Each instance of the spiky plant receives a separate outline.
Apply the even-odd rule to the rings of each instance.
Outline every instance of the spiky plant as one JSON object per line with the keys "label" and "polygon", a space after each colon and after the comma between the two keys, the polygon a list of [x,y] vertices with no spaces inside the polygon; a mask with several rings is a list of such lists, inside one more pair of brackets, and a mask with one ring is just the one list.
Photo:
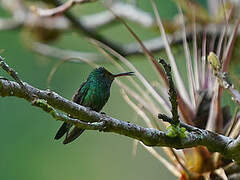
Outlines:
{"label": "spiky plant", "polygon": [[[228,2],[220,6],[219,13],[212,17],[205,9],[198,4],[191,1],[177,1],[179,13],[178,17],[179,21],[178,24],[182,29],[181,39],[183,40],[183,46],[185,57],[186,71],[187,80],[185,84],[181,74],[185,73],[177,66],[177,59],[172,51],[161,19],[154,1],[155,0],[151,0],[152,5],[158,26],[161,33],[169,63],[171,65],[176,87],[179,115],[181,120],[191,125],[235,138],[239,135],[240,122],[237,122],[238,118],[238,107],[231,116],[228,106],[222,106],[223,96],[223,87],[218,82],[216,75],[216,71],[221,71],[217,73],[228,72],[229,66],[237,36],[238,27],[240,22],[239,17],[236,22],[236,14],[233,13],[238,7]],[[170,117],[172,108],[168,98],[168,93],[169,85],[167,81],[166,76],[157,60],[149,50],[145,46],[138,36],[134,32],[126,23],[123,19],[117,17],[141,46],[142,50],[157,73],[159,82],[150,83],[138,69],[126,58],[121,55],[110,47],[94,39],[89,39],[107,59],[122,71],[127,71],[124,67],[134,71],[138,80],[129,76],[129,82],[133,85],[131,87],[118,80],[116,80],[121,89],[122,96],[133,109],[140,118],[145,122],[147,127],[155,128],[167,131],[169,125],[158,118],[158,114],[164,114]],[[230,159],[226,159],[220,154],[211,152],[206,148],[202,146],[180,150],[164,147],[162,149],[170,161],[161,156],[153,147],[148,147],[141,143],[140,144],[157,159],[166,166],[171,173],[180,179],[184,180],[213,179],[240,179],[240,170],[236,164]],[[223,27],[218,35],[213,34],[207,34],[206,26],[212,23]],[[62,61],[55,66],[50,74],[48,82],[50,82],[52,76],[57,67],[65,61]],[[190,32],[191,32],[192,46],[190,49],[187,41]],[[136,154],[138,141],[134,140],[133,154]],[[81,60],[88,62],[92,66],[96,65],[82,57]],[[235,24],[234,28],[230,31],[229,24]],[[116,59],[120,60],[120,64]]]}
{"label": "spiky plant", "polygon": [[[227,33],[228,29],[227,23],[232,16],[230,16],[232,8],[227,9],[223,7],[222,22],[220,16],[212,19],[207,13],[205,16],[195,15],[196,9],[192,8],[200,7],[191,5],[187,7],[193,10],[184,16],[181,9],[187,9],[186,1],[180,1],[178,8],[181,21],[183,45],[185,56],[185,60],[187,72],[187,87],[184,83],[183,79],[176,62],[177,61],[172,52],[160,17],[156,6],[153,0],[151,1],[159,29],[163,39],[168,59],[172,69],[177,91],[178,102],[179,106],[179,115],[181,120],[187,123],[200,128],[209,130],[235,138],[239,133],[239,122],[236,122],[238,110],[232,115],[230,115],[229,106],[221,106],[223,89],[219,84],[207,61],[208,54],[212,51],[218,55],[215,57],[220,59],[221,71],[228,72],[228,69],[237,33],[239,23],[239,19],[230,35]],[[163,113],[169,117],[171,113],[171,106],[168,100],[168,85],[166,77],[157,61],[144,45],[140,39],[128,25],[120,17],[119,19],[132,35],[137,40],[149,61],[153,64],[153,67],[161,78],[161,82],[154,85],[147,80],[142,73],[138,71],[130,61],[113,50],[109,47],[95,40],[91,40],[110,61],[123,71],[126,71],[116,60],[107,54],[109,53],[117,58],[128,68],[135,72],[139,81],[129,76],[129,80],[133,86],[132,88],[118,80],[117,83],[121,88],[122,96],[133,109],[140,118],[145,122],[148,127],[152,127],[165,130],[168,125],[157,118],[159,113]],[[218,153],[213,153],[202,146],[186,149],[178,150],[163,147],[162,149],[169,158],[170,162],[163,157],[152,147],[147,147],[140,143],[149,152],[161,162],[177,177],[181,179],[218,179],[237,178],[240,172],[235,163],[230,160],[226,159]],[[196,24],[200,22],[204,24],[218,21],[226,24],[218,37],[212,38],[203,33],[199,34],[197,32]],[[185,23],[192,27],[192,45],[193,53],[191,54],[186,35]],[[138,143],[134,140],[134,152]],[[208,58],[211,62],[213,54]],[[192,16],[191,20],[188,19]]]}

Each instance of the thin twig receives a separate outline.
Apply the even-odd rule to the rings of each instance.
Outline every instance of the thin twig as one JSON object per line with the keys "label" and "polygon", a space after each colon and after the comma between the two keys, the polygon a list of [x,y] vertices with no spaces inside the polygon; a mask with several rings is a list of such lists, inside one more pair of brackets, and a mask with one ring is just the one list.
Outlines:
{"label": "thin twig", "polygon": [[4,70],[18,83],[25,92],[28,97],[28,98],[33,99],[34,99],[33,96],[33,94],[29,93],[28,89],[25,86],[22,81],[18,76],[18,74],[13,68],[9,67],[9,65],[5,62],[3,57],[0,56],[0,65],[2,68]]}
{"label": "thin twig", "polygon": [[[111,47],[119,53],[124,56],[126,55],[121,46],[114,43],[113,42],[106,39],[101,35],[94,31],[90,29],[85,26],[84,25],[81,20],[75,17],[71,12],[65,11],[63,13],[67,19],[71,22],[74,27],[82,33],[87,36],[97,40]],[[51,0],[52,3],[57,7],[62,5],[61,1],[59,0]]]}
{"label": "thin twig", "polygon": [[32,105],[40,108],[44,111],[50,114],[54,119],[63,121],[69,123],[70,123],[80,128],[91,130],[100,130],[100,131],[104,129],[104,122],[95,122],[91,123],[82,121],[78,119],[72,118],[69,116],[65,114],[57,112],[53,107],[48,104],[47,103],[45,100],[40,99],[32,101]]}
{"label": "thin twig", "polygon": [[68,1],[61,5],[55,8],[50,9],[46,9],[38,8],[34,6],[33,8],[32,6],[32,10],[40,16],[43,17],[49,17],[59,15],[63,13],[72,7],[76,4],[81,4],[91,2],[98,1],[96,0],[68,0]]}
{"label": "thin twig", "polygon": [[163,66],[167,77],[169,88],[169,93],[168,91],[169,97],[169,99],[171,103],[172,107],[171,111],[172,113],[172,119],[171,124],[178,125],[180,121],[179,122],[178,108],[177,95],[174,84],[172,79],[171,70],[171,66],[164,61],[166,60],[160,59],[159,62]]}

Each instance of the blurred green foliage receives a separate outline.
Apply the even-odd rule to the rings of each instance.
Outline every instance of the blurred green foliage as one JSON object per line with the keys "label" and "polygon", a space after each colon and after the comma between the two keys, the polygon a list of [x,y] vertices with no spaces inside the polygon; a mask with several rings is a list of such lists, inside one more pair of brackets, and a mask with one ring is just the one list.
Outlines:
{"label": "blurred green foliage", "polygon": [[[0,112],[1,116],[0,137],[1,146],[0,151],[0,179],[9,180],[15,179],[32,180],[54,179],[63,180],[67,179],[70,180],[82,179],[87,180],[109,180],[136,179],[140,180],[151,179],[175,179],[161,163],[139,146],[136,157],[132,157],[132,148],[133,140],[124,136],[108,133],[101,133],[94,131],[88,131],[77,140],[69,145],[64,145],[59,141],[54,141],[53,138],[61,123],[55,121],[47,114],[41,110],[31,106],[27,101],[11,97],[0,98]],[[6,58],[7,63],[15,69],[23,80],[39,88],[46,89],[46,80],[51,69],[57,61],[56,59],[48,58],[37,55],[29,51],[27,47],[31,41],[31,36],[26,40],[24,32],[17,30],[13,31],[0,31],[0,41],[0,48],[5,51],[1,55]],[[92,68],[83,63],[79,64],[66,63],[58,69],[51,83],[51,89],[63,96],[70,99],[74,92],[87,77]],[[116,84],[113,84],[110,100],[103,110],[107,114],[119,119],[126,120],[133,122],[135,114],[122,98]],[[96,51],[82,36],[76,32],[68,32],[52,45],[59,47],[69,49],[85,51]],[[106,29],[102,29],[100,33],[119,42],[126,43],[134,40],[121,24]],[[145,57],[130,57],[131,61],[143,72],[149,75],[150,79],[153,80],[151,65],[147,62]],[[101,11],[103,8],[98,2],[80,7],[74,7],[72,11],[82,14],[88,14]],[[137,25],[131,24],[141,38],[146,39],[152,37],[158,33],[141,28]],[[160,14],[168,18],[173,15],[175,10],[171,10],[170,5],[161,0],[161,6],[166,6]],[[145,1],[139,1],[140,6],[152,11],[149,2]],[[119,71],[112,64],[101,64],[114,73]],[[1,9],[0,12],[1,17],[10,15]],[[9,78],[5,72],[0,71],[0,76],[4,76]],[[144,124],[139,119],[134,123]]]}
{"label": "blurred green foliage", "polygon": [[[124,136],[108,133],[100,133],[96,131],[87,131],[79,139],[68,145],[61,144],[61,141],[54,141],[53,138],[61,123],[55,121],[47,114],[41,110],[31,106],[27,101],[11,97],[0,98],[0,112],[1,116],[0,137],[1,146],[0,151],[0,179],[9,180],[15,179],[32,180],[54,179],[63,180],[67,179],[72,180],[80,179],[87,180],[109,180],[136,179],[140,180],[151,179],[175,179],[175,177],[156,159],[141,147],[138,147],[136,157],[132,157],[132,148],[133,140]],[[40,89],[46,89],[46,83],[48,75],[52,67],[58,62],[57,59],[49,58],[37,55],[29,51],[27,47],[31,42],[31,38],[26,39],[26,34],[22,31],[14,30],[16,31],[0,31],[0,49],[5,50],[1,55],[6,58],[7,63],[19,72],[21,79]],[[78,64],[66,63],[58,69],[53,77],[50,88],[64,97],[70,99],[74,92],[87,77],[92,69],[89,65],[82,63]],[[110,116],[142,125],[144,125],[140,119],[136,119],[135,113],[126,103],[122,98],[120,94],[119,89],[114,82],[111,92],[111,97],[103,111]],[[84,51],[97,51],[82,35],[77,32],[70,32],[64,34],[59,40],[53,43],[54,46],[62,48]],[[100,33],[106,37],[121,43],[135,42],[128,31],[119,23],[105,29],[101,29]],[[151,65],[144,56],[134,56],[129,58],[134,65],[151,81],[159,81],[153,73]],[[160,11],[161,17],[168,19],[172,18],[177,11],[173,1],[157,1]],[[78,7],[74,7],[72,11],[80,15],[90,14],[95,12],[99,12],[104,9],[99,3],[93,3]],[[129,23],[136,33],[142,40],[151,38],[159,34],[159,32],[143,28],[133,23]],[[186,72],[185,63],[182,63],[184,56],[182,48],[176,48],[174,53],[178,59],[178,63],[182,72]],[[141,0],[137,2],[140,7],[153,14],[150,2]],[[100,64],[113,72],[119,72],[114,66],[105,62]],[[8,16],[8,13],[0,9],[0,17]],[[8,77],[5,72],[0,71],[0,76]],[[159,54],[155,57],[166,57],[165,53]],[[224,103],[231,103],[229,96]],[[185,73],[183,73],[185,81],[187,79]],[[160,152],[161,148],[156,148]]]}

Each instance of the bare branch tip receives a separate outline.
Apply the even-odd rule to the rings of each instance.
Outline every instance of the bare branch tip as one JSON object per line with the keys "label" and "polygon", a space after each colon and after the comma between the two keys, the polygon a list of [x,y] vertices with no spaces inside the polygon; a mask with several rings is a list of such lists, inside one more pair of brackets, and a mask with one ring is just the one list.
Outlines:
{"label": "bare branch tip", "polygon": [[164,120],[162,121],[167,122],[171,123],[172,121],[172,119],[167,116],[167,115],[159,113],[158,116],[158,118]]}

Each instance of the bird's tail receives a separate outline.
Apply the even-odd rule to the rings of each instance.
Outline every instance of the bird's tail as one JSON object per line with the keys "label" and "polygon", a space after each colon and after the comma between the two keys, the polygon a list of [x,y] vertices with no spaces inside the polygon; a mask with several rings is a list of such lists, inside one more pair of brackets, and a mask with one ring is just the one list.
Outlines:
{"label": "bird's tail", "polygon": [[57,132],[54,138],[56,140],[60,139],[64,134],[68,132],[71,127],[71,125],[67,123],[64,122]]}
{"label": "bird's tail", "polygon": [[72,131],[68,134],[63,142],[63,144],[67,144],[71,142],[81,135],[85,129],[77,128],[79,127],[74,127]]}

